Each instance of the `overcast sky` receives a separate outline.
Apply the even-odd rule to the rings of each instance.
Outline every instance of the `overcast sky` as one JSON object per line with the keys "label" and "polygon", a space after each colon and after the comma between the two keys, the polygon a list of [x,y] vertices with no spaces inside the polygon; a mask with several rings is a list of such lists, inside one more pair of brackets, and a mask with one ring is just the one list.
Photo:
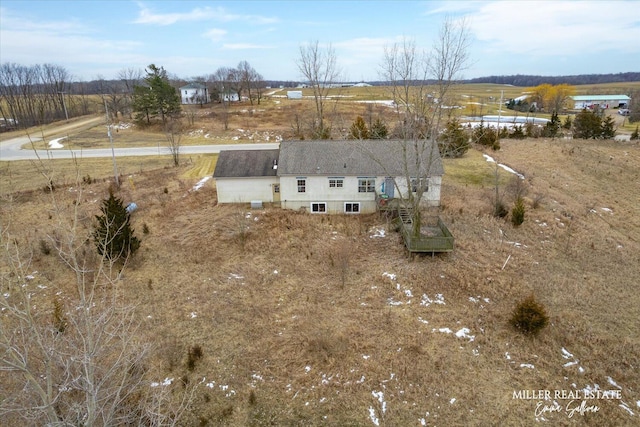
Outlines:
{"label": "overcast sky", "polygon": [[134,1],[122,0],[100,1],[61,1],[1,0],[0,5],[0,63],[13,62],[25,65],[49,63],[64,66],[76,79],[115,78],[123,68],[143,68],[153,63],[182,78],[207,75],[222,66],[233,67],[245,59],[268,80],[302,80],[296,64],[300,46],[313,41],[333,46],[346,81],[377,80],[384,47],[406,38],[414,40],[417,46],[429,50],[446,15],[454,19],[466,17],[472,36],[471,65],[463,77],[521,74],[550,75],[595,74],[640,71],[640,1],[337,1]]}

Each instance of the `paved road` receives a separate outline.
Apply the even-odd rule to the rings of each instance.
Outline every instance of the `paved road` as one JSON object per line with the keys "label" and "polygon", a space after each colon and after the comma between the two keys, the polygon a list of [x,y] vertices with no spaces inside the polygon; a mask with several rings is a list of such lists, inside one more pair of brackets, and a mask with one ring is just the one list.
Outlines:
{"label": "paved road", "polygon": [[[44,159],[48,158],[56,159],[112,157],[112,149],[81,149],[73,150],[65,148],[44,150],[22,149],[20,148],[31,141],[36,142],[41,141],[42,137],[31,136],[31,138],[26,136],[15,138],[0,142],[0,161],[29,160],[40,158]],[[267,149],[275,149],[279,148],[279,143],[251,143],[249,144],[227,144],[192,146],[183,146],[179,149],[181,155],[189,154],[218,153],[222,150]],[[132,148],[114,148],[115,156],[140,156],[171,155],[168,147],[134,147]],[[45,134],[45,138],[75,129],[94,126],[105,120],[95,117],[70,124],[66,124],[50,130]]]}

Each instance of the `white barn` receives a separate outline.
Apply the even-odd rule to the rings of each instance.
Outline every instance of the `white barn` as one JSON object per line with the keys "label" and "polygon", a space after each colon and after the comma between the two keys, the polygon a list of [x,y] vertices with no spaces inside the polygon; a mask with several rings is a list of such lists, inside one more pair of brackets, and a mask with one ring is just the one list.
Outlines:
{"label": "white barn", "polygon": [[[426,143],[421,171],[413,171],[412,156],[405,160],[404,155],[411,146],[403,146],[404,141],[371,140],[367,141],[283,141],[278,150],[221,151],[214,174],[217,183],[218,203],[246,203],[257,200],[280,203],[281,208],[298,210],[302,209],[312,213],[344,213],[351,214],[375,212],[380,199],[394,199],[400,191],[405,197],[411,188],[413,192],[418,184],[426,188],[422,200],[424,206],[439,206],[443,167],[436,144]],[[410,177],[408,183],[405,171],[408,166]]]}
{"label": "white barn", "polygon": [[190,84],[183,86],[179,88],[181,96],[181,104],[205,104],[210,102],[210,95],[206,86],[202,84],[198,83],[190,83]]}
{"label": "white barn", "polygon": [[572,96],[574,103],[574,109],[578,109],[581,110],[587,108],[592,108],[597,107],[602,109],[615,108],[628,108],[631,98],[625,95],[583,95],[579,96]]}

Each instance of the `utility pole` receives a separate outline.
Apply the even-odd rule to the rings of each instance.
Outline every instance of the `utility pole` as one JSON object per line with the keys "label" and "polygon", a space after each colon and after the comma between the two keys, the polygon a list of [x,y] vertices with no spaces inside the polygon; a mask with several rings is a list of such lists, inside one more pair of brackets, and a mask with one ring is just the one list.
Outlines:
{"label": "utility pole", "polygon": [[111,146],[112,155],[114,171],[114,176],[116,185],[119,187],[119,180],[118,176],[116,160],[111,129],[111,125],[109,117],[106,99],[104,99],[106,118],[107,127],[107,131]]}
{"label": "utility pole", "polygon": [[63,110],[64,109],[66,120],[67,121],[69,120],[68,113],[65,100],[64,95],[66,92],[62,91],[57,93],[62,95]]}

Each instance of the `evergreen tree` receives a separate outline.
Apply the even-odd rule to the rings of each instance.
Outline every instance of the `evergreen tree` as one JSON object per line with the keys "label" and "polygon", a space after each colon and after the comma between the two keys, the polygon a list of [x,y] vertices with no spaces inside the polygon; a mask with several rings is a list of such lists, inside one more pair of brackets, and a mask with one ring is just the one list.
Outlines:
{"label": "evergreen tree", "polygon": [[350,131],[350,136],[349,134],[350,139],[369,139],[369,131],[364,120],[361,116],[358,116],[354,122],[351,126]]}
{"label": "evergreen tree", "polygon": [[510,140],[511,139],[524,139],[525,137],[524,130],[523,132],[523,127],[520,125],[516,125],[513,130],[509,135]]}
{"label": "evergreen tree", "polygon": [[371,128],[370,135],[371,139],[386,139],[388,134],[388,129],[385,123],[378,117],[373,124]]}
{"label": "evergreen tree", "polygon": [[615,136],[615,123],[612,117],[611,116],[607,116],[602,120],[601,127],[601,138],[606,139],[613,139]]}
{"label": "evergreen tree", "polygon": [[602,133],[601,124],[601,119],[595,112],[584,109],[579,113],[577,114],[573,123],[573,138],[592,139],[596,139],[600,137]]}
{"label": "evergreen tree", "polygon": [[457,158],[462,156],[470,149],[469,138],[457,119],[453,119],[448,122],[444,130],[438,138],[438,143],[441,155],[444,157]]}
{"label": "evergreen tree", "polygon": [[104,200],[101,207],[102,215],[96,215],[97,224],[94,234],[94,240],[99,254],[112,261],[115,261],[121,258],[126,258],[133,254],[140,247],[140,242],[138,238],[133,235],[134,231],[130,224],[130,217],[121,199],[117,198],[110,192],[109,198]]}
{"label": "evergreen tree", "polygon": [[498,137],[498,133],[492,127],[488,126],[484,126],[484,122],[482,120],[479,126],[474,129],[472,136],[474,141],[479,144],[490,147],[494,150],[499,150],[500,146]]}
{"label": "evergreen tree", "polygon": [[543,130],[543,136],[548,137],[555,138],[560,128],[560,120],[556,111],[554,111],[551,118],[550,122],[547,122]]}
{"label": "evergreen tree", "polygon": [[572,124],[572,119],[570,115],[567,115],[567,116],[562,126],[564,129],[569,130],[571,129],[573,122]]}
{"label": "evergreen tree", "polygon": [[152,117],[159,115],[164,123],[167,117],[180,112],[180,97],[176,91],[169,83],[166,71],[161,67],[151,64],[146,71],[148,75],[144,78],[145,86],[135,86],[133,97],[133,109],[136,114],[136,120],[141,121],[145,119],[149,124]]}

